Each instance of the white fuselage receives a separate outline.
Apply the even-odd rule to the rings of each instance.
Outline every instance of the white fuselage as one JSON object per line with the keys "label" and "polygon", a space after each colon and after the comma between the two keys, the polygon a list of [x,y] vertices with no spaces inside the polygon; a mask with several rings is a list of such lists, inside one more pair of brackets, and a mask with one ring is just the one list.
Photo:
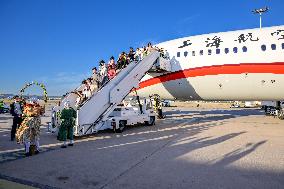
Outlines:
{"label": "white fuselage", "polygon": [[277,26],[267,28],[243,30],[186,37],[157,44],[158,47],[163,48],[167,51],[171,61],[172,71],[169,73],[157,75],[146,75],[140,83],[140,87],[137,91],[139,95],[147,97],[153,94],[159,94],[163,99],[206,100],[284,100],[284,26]]}

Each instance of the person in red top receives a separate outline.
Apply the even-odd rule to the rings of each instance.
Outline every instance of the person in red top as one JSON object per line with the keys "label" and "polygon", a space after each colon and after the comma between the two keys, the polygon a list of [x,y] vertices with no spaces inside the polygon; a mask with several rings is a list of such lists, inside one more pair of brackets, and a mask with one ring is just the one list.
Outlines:
{"label": "person in red top", "polygon": [[116,75],[116,67],[114,59],[114,57],[111,57],[108,65],[108,76],[109,80],[113,79]]}

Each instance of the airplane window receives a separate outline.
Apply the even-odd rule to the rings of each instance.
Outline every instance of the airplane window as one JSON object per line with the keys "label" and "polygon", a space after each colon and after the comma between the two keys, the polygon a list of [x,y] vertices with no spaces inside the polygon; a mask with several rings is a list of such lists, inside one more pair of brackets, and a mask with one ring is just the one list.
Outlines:
{"label": "airplane window", "polygon": [[243,46],[242,50],[244,51],[242,52],[247,52],[247,47],[245,46]]}
{"label": "airplane window", "polygon": [[186,56],[187,58],[188,53],[186,50],[184,53],[185,58]]}
{"label": "airplane window", "polygon": [[195,51],[192,51],[192,56],[195,56]]}
{"label": "airplane window", "polygon": [[203,55],[203,50],[200,50],[200,55]]}
{"label": "airplane window", "polygon": [[225,48],[225,53],[228,54],[229,53],[229,49],[227,48]]}
{"label": "airplane window", "polygon": [[212,54],[212,50],[210,48],[208,51],[208,55],[211,55]]}
{"label": "airplane window", "polygon": [[220,49],[216,49],[216,54],[220,54]]}
{"label": "airplane window", "polygon": [[177,52],[177,57],[180,57],[180,52]]}
{"label": "airplane window", "polygon": [[237,53],[238,52],[238,48],[236,47],[234,47],[233,50],[234,53]]}
{"label": "airplane window", "polygon": [[271,47],[272,50],[276,50],[276,45],[274,44],[272,44]]}
{"label": "airplane window", "polygon": [[284,43],[282,43],[282,49],[284,49]]}
{"label": "airplane window", "polygon": [[266,45],[262,45],[261,47],[262,51],[266,51]]}

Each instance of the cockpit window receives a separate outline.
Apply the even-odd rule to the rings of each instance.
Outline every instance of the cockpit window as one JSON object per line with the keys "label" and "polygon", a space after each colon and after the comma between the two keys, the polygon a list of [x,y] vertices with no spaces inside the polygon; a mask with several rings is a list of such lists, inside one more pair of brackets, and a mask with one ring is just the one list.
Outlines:
{"label": "cockpit window", "polygon": [[228,54],[229,52],[229,48],[225,48],[225,53]]}
{"label": "cockpit window", "polygon": [[216,49],[216,54],[220,54],[220,49]]}
{"label": "cockpit window", "polygon": [[212,54],[212,50],[210,48],[208,51],[208,55],[211,55]]}
{"label": "cockpit window", "polygon": [[186,56],[187,58],[188,53],[186,50],[184,53],[185,58]]}

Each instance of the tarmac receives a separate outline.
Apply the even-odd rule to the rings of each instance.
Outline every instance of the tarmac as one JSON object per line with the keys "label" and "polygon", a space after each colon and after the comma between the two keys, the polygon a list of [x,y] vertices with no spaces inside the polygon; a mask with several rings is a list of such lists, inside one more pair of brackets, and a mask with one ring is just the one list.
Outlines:
{"label": "tarmac", "polygon": [[41,137],[41,153],[30,157],[24,157],[23,146],[10,141],[10,130],[13,118],[8,114],[0,114],[0,188],[89,188],[102,189],[121,188],[125,189],[136,188],[195,188],[222,188],[243,189],[250,188],[264,189],[268,188],[279,189],[284,189],[284,122],[275,118],[266,116],[260,109],[209,109],[181,107],[169,107],[164,109],[166,118],[162,120],[158,120],[154,126],[135,126],[127,127],[123,133],[119,134],[110,131],[106,131],[87,137],[76,139],[74,146],[64,149],[60,148],[61,143],[56,140],[56,135],[47,131],[47,122],[51,121],[48,113],[42,118]]}

